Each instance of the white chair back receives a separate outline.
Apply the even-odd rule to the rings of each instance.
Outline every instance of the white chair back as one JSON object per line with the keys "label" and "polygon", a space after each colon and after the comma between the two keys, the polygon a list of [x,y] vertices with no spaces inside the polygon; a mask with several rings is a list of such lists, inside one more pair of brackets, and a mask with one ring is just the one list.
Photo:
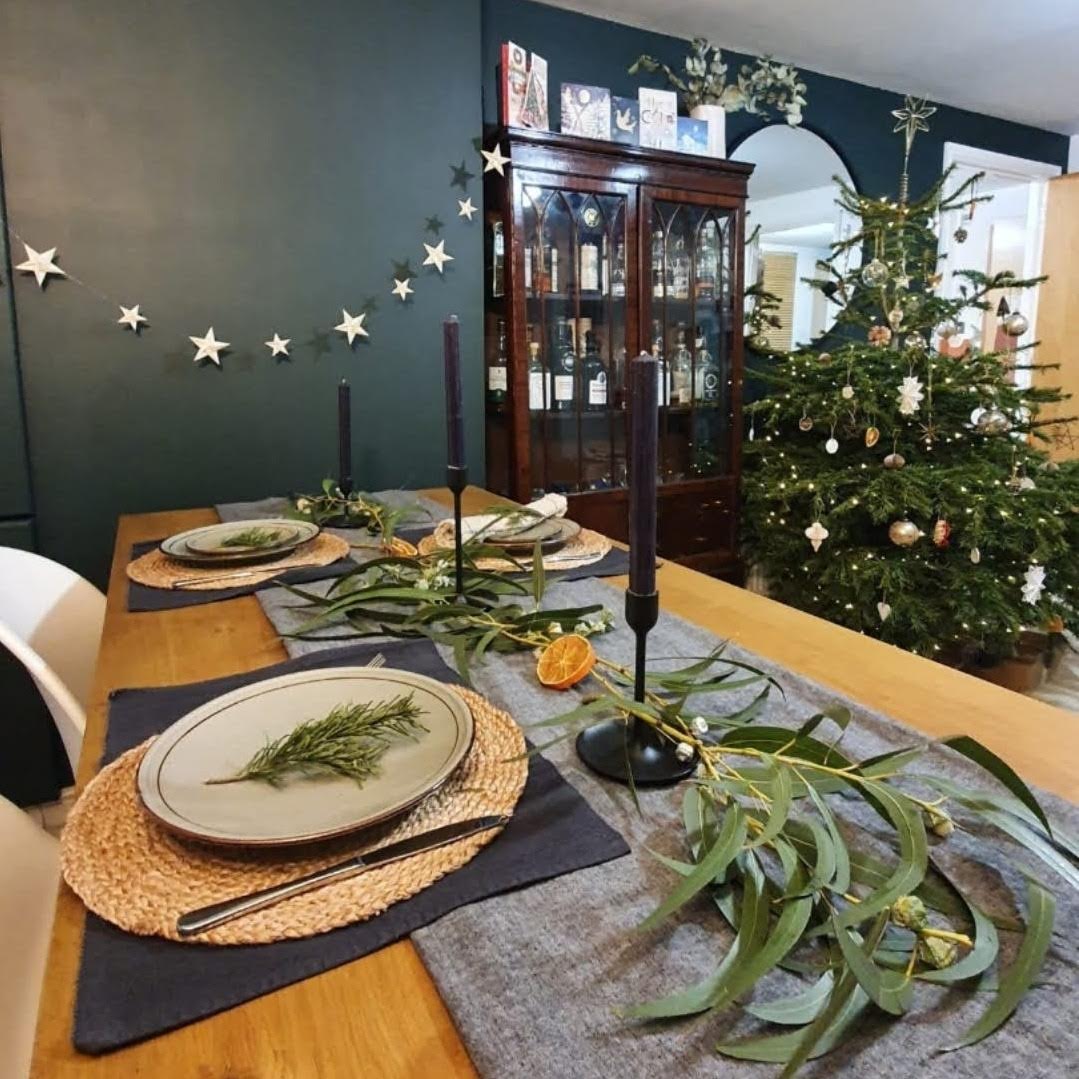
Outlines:
{"label": "white chair back", "polygon": [[0,997],[0,1076],[21,1079],[28,1075],[53,917],[59,874],[59,844],[12,803],[0,796],[0,863],[3,867],[3,884],[0,888]]}
{"label": "white chair back", "polygon": [[34,553],[0,546],[0,644],[13,653],[32,675],[53,717],[74,771],[78,760],[85,724],[85,711],[94,674],[105,611],[105,597],[98,589],[68,568]]}

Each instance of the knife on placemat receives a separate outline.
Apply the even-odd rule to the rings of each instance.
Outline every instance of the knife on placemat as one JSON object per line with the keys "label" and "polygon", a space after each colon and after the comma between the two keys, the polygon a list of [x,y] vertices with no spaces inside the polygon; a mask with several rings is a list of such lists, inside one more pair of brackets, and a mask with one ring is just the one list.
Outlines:
{"label": "knife on placemat", "polygon": [[376,849],[285,883],[187,912],[177,919],[177,931],[181,937],[188,937],[211,929],[226,922],[335,881],[344,880],[380,866],[443,846],[466,837],[504,825],[509,818],[504,816],[484,816],[446,825]]}

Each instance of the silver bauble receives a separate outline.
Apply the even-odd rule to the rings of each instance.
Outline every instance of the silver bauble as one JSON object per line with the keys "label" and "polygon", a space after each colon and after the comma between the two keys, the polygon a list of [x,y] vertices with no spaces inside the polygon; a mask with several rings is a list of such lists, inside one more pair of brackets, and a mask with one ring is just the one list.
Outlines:
{"label": "silver bauble", "polygon": [[903,321],[904,313],[902,309],[897,306],[888,312],[887,318],[890,325],[893,330],[898,330]]}
{"label": "silver bauble", "polygon": [[927,344],[926,340],[922,334],[915,332],[907,335],[904,342],[907,349],[918,352],[923,352],[927,349]]}
{"label": "silver bauble", "polygon": [[996,407],[992,407],[982,412],[976,422],[976,427],[979,432],[990,435],[1002,434],[1010,430],[1011,424],[1006,414]]}
{"label": "silver bauble", "polygon": [[889,268],[881,259],[875,258],[863,268],[861,276],[864,284],[870,287],[878,287],[883,285],[889,280]]}
{"label": "silver bauble", "polygon": [[909,547],[925,534],[910,520],[899,520],[892,523],[889,528],[889,537],[893,543],[899,546]]}
{"label": "silver bauble", "polygon": [[890,469],[899,469],[905,466],[905,458],[901,455],[897,453],[891,453],[886,456],[883,461],[884,467]]}
{"label": "silver bauble", "polygon": [[1009,336],[1015,338],[1021,337],[1029,329],[1029,321],[1021,312],[1013,311],[1004,318],[1002,323],[1002,327],[1005,333]]}

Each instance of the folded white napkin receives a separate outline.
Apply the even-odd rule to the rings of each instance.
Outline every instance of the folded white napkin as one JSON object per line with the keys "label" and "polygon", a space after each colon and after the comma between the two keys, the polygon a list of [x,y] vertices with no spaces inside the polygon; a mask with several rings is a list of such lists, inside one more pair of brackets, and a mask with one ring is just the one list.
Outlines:
{"label": "folded white napkin", "polygon": [[556,494],[548,494],[525,506],[526,511],[510,516],[502,516],[491,514],[469,516],[462,519],[462,537],[466,543],[482,531],[487,538],[511,536],[534,526],[539,520],[564,516],[567,511],[567,501],[564,495]]}

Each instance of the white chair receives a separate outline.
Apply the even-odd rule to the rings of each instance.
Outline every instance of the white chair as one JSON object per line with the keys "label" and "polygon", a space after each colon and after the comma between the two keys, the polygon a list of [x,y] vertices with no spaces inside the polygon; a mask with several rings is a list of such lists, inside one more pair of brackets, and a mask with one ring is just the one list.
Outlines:
{"label": "white chair", "polygon": [[28,1076],[59,877],[59,843],[12,803],[0,796],[0,863],[3,867],[3,883],[0,887],[0,996],[0,1075],[18,1079]]}
{"label": "white chair", "polygon": [[98,589],[68,568],[34,553],[0,546],[0,645],[9,650],[31,674],[53,717],[74,771],[78,761],[85,725],[85,710],[94,674],[105,611],[105,597]]}

